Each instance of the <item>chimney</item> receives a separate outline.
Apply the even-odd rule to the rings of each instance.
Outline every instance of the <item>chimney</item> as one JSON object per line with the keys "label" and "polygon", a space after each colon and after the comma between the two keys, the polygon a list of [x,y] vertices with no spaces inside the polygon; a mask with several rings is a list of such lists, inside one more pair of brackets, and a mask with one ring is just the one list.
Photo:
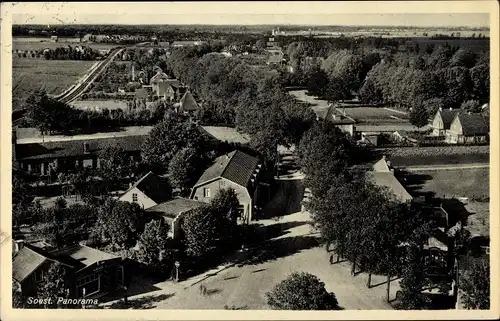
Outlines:
{"label": "chimney", "polygon": [[454,109],[451,107],[448,109],[451,111]]}
{"label": "chimney", "polygon": [[439,111],[441,112],[442,111],[442,107],[439,107]]}
{"label": "chimney", "polygon": [[15,240],[13,243],[13,248],[14,246],[13,253],[14,254],[15,254],[21,250],[24,246],[24,240]]}
{"label": "chimney", "polygon": [[470,116],[472,114],[470,110],[468,113]]}
{"label": "chimney", "polygon": [[84,153],[86,154],[89,153],[89,147],[87,142],[84,142],[83,145],[84,149]]}

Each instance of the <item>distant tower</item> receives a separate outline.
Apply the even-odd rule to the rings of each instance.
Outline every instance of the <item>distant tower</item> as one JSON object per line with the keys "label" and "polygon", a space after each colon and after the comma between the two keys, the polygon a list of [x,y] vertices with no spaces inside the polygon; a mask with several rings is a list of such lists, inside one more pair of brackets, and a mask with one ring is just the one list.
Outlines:
{"label": "distant tower", "polygon": [[135,74],[134,61],[132,61],[132,81],[135,81]]}

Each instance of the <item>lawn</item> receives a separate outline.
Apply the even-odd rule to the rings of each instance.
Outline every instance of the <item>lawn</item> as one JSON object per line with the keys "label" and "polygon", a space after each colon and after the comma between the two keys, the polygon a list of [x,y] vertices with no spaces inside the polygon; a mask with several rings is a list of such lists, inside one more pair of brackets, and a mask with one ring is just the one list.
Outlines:
{"label": "lawn", "polygon": [[48,94],[60,94],[70,87],[80,78],[85,75],[88,69],[94,65],[95,61],[58,60],[52,60],[25,58],[13,58],[13,110],[19,110],[26,99],[35,89],[44,88]]}
{"label": "lawn", "polygon": [[489,168],[477,168],[475,169],[445,170],[441,171],[420,171],[416,174],[429,179],[425,180],[418,188],[418,192],[434,192],[436,197],[441,197],[446,196],[446,198],[457,197],[480,198],[484,198],[489,197]]}

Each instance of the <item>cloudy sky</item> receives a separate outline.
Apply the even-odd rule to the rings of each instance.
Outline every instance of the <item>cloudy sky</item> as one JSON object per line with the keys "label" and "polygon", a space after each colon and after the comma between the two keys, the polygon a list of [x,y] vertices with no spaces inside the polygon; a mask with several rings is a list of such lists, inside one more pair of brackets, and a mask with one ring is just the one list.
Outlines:
{"label": "cloudy sky", "polygon": [[481,2],[456,2],[452,5],[440,2],[412,2],[408,3],[400,2],[357,2],[291,2],[241,3],[219,2],[197,3],[193,2],[181,3],[158,2],[154,3],[132,3],[20,3],[11,8],[13,24],[180,24],[277,24],[326,25],[346,25],[449,26],[488,27],[489,20],[488,10],[481,7]]}

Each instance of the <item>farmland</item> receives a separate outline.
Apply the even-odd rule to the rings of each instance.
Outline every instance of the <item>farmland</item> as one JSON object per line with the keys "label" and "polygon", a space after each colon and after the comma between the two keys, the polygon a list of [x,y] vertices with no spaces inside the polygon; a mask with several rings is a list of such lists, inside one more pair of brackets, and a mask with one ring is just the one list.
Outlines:
{"label": "farmland", "polygon": [[85,45],[97,50],[102,49],[111,49],[117,46],[116,44],[104,43],[80,43],[78,39],[73,38],[61,39],[57,42],[50,41],[50,39],[46,38],[13,38],[13,51],[18,50],[22,51],[31,50],[39,50],[47,48],[54,49],[60,47],[65,47],[69,45],[73,46],[80,45]]}
{"label": "farmland", "polygon": [[61,93],[74,84],[80,78],[85,75],[86,71],[96,62],[92,61],[62,60],[51,60],[24,58],[13,58],[13,82],[12,86],[13,104],[12,109],[16,110],[20,109],[25,100],[34,90],[42,88],[46,90],[48,94],[56,95]]}
{"label": "farmland", "polygon": [[123,110],[127,108],[127,104],[125,101],[117,100],[80,100],[71,103],[72,106],[78,109],[103,109],[105,108],[109,110],[117,109],[121,109]]}
{"label": "farmland", "polygon": [[419,171],[417,175],[422,175],[425,177],[433,177],[420,184],[418,192],[432,192],[436,194],[436,197],[446,196],[446,198],[457,197],[480,198],[484,198],[489,197],[489,168],[477,168],[473,169],[448,170],[436,171]]}
{"label": "farmland", "polygon": [[480,163],[489,163],[489,146],[434,146],[432,147],[421,147],[417,148],[407,147],[396,148],[378,149],[379,152],[388,155],[393,163],[397,166],[428,165],[455,164]]}

